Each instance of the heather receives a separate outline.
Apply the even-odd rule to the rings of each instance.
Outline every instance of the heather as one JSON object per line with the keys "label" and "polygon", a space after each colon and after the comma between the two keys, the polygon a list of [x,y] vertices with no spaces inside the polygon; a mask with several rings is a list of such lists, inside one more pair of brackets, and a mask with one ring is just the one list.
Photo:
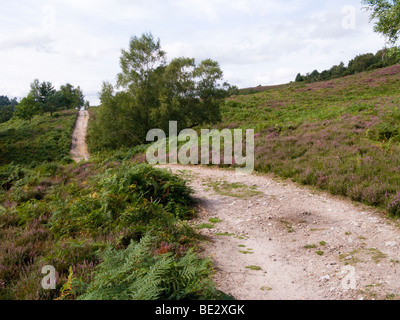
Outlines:
{"label": "heather", "polygon": [[293,83],[286,85],[268,88],[259,93],[230,97],[222,110],[223,122],[219,128],[228,127],[254,128],[256,132],[256,170],[263,172],[272,172],[284,178],[288,178],[305,185],[311,185],[338,195],[346,196],[356,201],[385,209],[393,215],[399,215],[400,167],[399,151],[400,147],[400,91],[400,65],[393,66],[329,81],[306,84]]}
{"label": "heather", "polygon": [[[52,116],[46,115],[36,116],[31,123],[15,119],[1,125],[1,142],[3,146],[13,147],[14,153],[4,152],[0,169],[0,300],[20,300],[131,299],[212,299],[222,297],[211,282],[212,270],[210,260],[198,258],[198,236],[189,223],[196,213],[191,190],[183,179],[165,170],[161,170],[139,162],[137,158],[147,147],[142,146],[114,151],[94,154],[90,162],[72,163],[69,157],[73,128],[76,118],[76,111],[63,111]],[[41,271],[48,264],[56,269],[56,290],[44,290],[40,284],[44,276]],[[121,258],[128,263],[121,263]]]}
{"label": "heather", "polygon": [[51,162],[62,161],[67,163],[71,161],[69,154],[71,146],[71,138],[77,116],[77,110],[65,110],[54,114],[51,118],[49,114],[38,115],[29,123],[20,119],[14,118],[4,123],[0,124],[0,166],[12,163],[33,166],[39,165],[44,162]]}
{"label": "heather", "polygon": [[[154,168],[145,164],[138,164],[129,156],[124,160],[98,156],[89,163],[58,165],[54,170],[30,169],[12,165],[7,168],[13,180],[2,183],[2,196],[0,208],[0,299],[105,299],[114,298],[145,299],[215,298],[220,296],[212,284],[210,262],[199,258],[196,252],[198,237],[189,223],[195,213],[191,196],[192,190],[186,186],[185,181],[167,171]],[[45,265],[54,266],[57,272],[57,290],[47,291],[41,288],[41,268]],[[153,288],[153,291],[143,290],[148,295],[136,295],[136,288]],[[122,264],[121,257],[126,257],[128,265],[120,270],[113,266]],[[110,295],[110,285],[113,291]]]}

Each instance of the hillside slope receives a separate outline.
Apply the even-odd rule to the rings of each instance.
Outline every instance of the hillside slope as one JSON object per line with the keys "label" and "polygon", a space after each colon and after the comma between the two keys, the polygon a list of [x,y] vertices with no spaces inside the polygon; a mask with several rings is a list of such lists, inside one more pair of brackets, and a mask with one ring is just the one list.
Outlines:
{"label": "hillside slope", "polygon": [[37,165],[43,162],[63,161],[70,162],[69,154],[71,146],[71,138],[77,117],[76,109],[58,112],[53,118],[48,114],[37,116],[29,123],[23,120],[13,119],[0,125],[0,166],[12,163],[16,164],[31,165]]}
{"label": "hillside slope", "polygon": [[256,169],[261,172],[273,172],[284,178],[290,178],[303,184],[312,185],[335,194],[347,196],[354,200],[386,209],[393,214],[400,214],[400,121],[400,64],[391,67],[324,82],[309,84],[291,84],[268,88],[259,93],[232,97],[226,103],[223,109],[223,122],[220,127],[231,127],[254,128],[256,132]]}
{"label": "hillside slope", "polygon": [[[132,159],[138,151],[130,150],[126,152],[98,153],[88,162],[73,163],[69,155],[77,111],[65,111],[52,118],[47,114],[36,117],[31,124],[17,119],[0,125],[0,300],[63,300],[84,299],[93,300],[218,299],[226,297],[217,290],[211,280],[212,271],[209,260],[198,258],[196,251],[198,237],[188,223],[195,211],[192,205],[191,191],[185,181],[170,173],[155,169],[145,164],[138,164]],[[43,287],[43,266],[53,266],[56,272],[55,289],[49,290]]]}

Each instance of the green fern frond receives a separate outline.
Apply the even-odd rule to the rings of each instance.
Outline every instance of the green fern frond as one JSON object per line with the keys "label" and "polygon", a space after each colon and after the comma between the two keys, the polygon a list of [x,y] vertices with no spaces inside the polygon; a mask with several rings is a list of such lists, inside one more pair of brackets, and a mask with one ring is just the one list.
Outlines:
{"label": "green fern frond", "polygon": [[107,249],[103,256],[103,263],[97,268],[95,276],[86,293],[79,299],[90,300],[112,299],[123,300],[154,300],[161,299],[166,300],[189,299],[195,299],[203,297],[207,294],[216,292],[212,282],[210,278],[211,274],[208,261],[201,259],[190,249],[185,256],[178,258],[172,253],[160,255],[153,255],[155,238],[147,234],[139,243],[133,243],[124,250]]}

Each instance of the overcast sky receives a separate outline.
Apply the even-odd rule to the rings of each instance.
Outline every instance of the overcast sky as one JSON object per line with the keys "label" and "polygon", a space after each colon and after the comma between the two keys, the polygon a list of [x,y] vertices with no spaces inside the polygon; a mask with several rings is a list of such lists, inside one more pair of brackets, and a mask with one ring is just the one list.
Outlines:
{"label": "overcast sky", "polygon": [[160,41],[170,60],[182,56],[195,58],[197,62],[207,58],[218,60],[224,73],[224,80],[241,88],[253,86],[279,84],[293,81],[297,73],[311,72],[315,69],[321,71],[341,62],[346,63],[357,54],[379,51],[385,44],[384,39],[373,32],[373,27],[369,20],[369,14],[362,10],[361,0],[284,0],[64,0],[1,0],[0,5],[0,94],[21,98],[29,92],[30,83],[35,79],[52,82],[58,89],[61,84],[70,83],[76,86],[80,85],[87,99],[95,106],[98,102],[98,95],[103,81],[115,83],[116,75],[120,72],[119,61],[121,49],[127,48],[131,37],[150,32]]}

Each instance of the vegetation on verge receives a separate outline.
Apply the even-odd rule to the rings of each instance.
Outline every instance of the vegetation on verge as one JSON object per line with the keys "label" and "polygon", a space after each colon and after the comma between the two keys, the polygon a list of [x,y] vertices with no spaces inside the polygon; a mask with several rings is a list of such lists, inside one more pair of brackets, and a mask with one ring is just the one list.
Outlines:
{"label": "vegetation on verge", "polygon": [[[0,299],[91,299],[215,299],[228,298],[216,289],[211,279],[210,261],[197,257],[197,234],[188,222],[194,215],[190,190],[185,181],[169,172],[138,163],[147,131],[156,127],[166,130],[168,120],[178,120],[182,127],[194,127],[206,123],[219,127],[256,129],[256,167],[260,172],[270,172],[372,205],[382,207],[395,215],[400,215],[400,161],[398,155],[400,150],[399,65],[325,82],[310,84],[299,83],[273,88],[261,93],[245,96],[232,96],[220,110],[223,99],[236,90],[227,84],[221,85],[222,74],[217,62],[206,60],[196,65],[193,59],[179,58],[167,65],[159,43],[150,34],[132,39],[129,51],[123,51],[121,61],[122,72],[118,78],[118,88],[125,89],[115,94],[113,85],[104,84],[101,97],[102,105],[96,112],[90,135],[92,148],[97,150],[129,147],[111,153],[106,151],[98,152],[88,163],[72,164],[68,156],[76,111],[58,111],[82,106],[81,91],[67,84],[58,93],[50,83],[35,80],[30,94],[17,105],[16,100],[0,97],[0,129]],[[392,42],[398,39],[399,1],[373,0],[363,2],[374,10],[371,18],[379,18],[375,30],[386,35]],[[57,290],[47,291],[41,287],[43,265],[53,265],[57,272]],[[209,185],[221,192],[247,187],[219,182]],[[385,255],[374,248],[364,251],[377,262]],[[289,233],[294,231],[291,223],[281,220]],[[243,254],[253,254],[253,249],[238,251]],[[197,227],[213,228],[213,224],[204,224]],[[251,270],[260,270],[259,266],[247,266]],[[220,219],[214,218],[209,222],[218,223]],[[257,194],[250,186],[251,195]],[[319,249],[315,254],[324,255]],[[264,286],[260,290],[272,290]]]}
{"label": "vegetation on verge", "polygon": [[13,163],[16,165],[21,164],[32,167],[40,165],[44,162],[61,162],[68,163],[72,161],[69,155],[71,147],[71,138],[77,117],[77,110],[66,110],[55,113],[52,118],[47,114],[37,116],[29,123],[23,120],[14,118],[4,123],[0,124],[0,166]]}
{"label": "vegetation on verge", "polygon": [[230,97],[222,109],[223,122],[218,126],[222,128],[231,127],[254,128],[256,132],[255,140],[256,170],[260,172],[272,172],[284,178],[289,178],[303,184],[316,186],[333,194],[342,195],[369,205],[384,208],[394,215],[400,215],[400,160],[399,156],[400,148],[400,92],[400,65],[395,65],[390,67],[362,73],[344,78],[311,84],[295,83],[272,88],[260,93]]}
{"label": "vegetation on verge", "polygon": [[[212,272],[210,261],[198,258],[197,236],[189,221],[195,213],[192,203],[191,192],[185,181],[167,171],[153,168],[145,164],[139,164],[134,160],[135,154],[143,149],[139,148],[95,155],[91,162],[78,164],[58,161],[46,162],[42,155],[46,154],[51,158],[52,153],[32,153],[29,157],[10,152],[4,154],[4,165],[0,166],[0,299],[22,300],[51,299],[218,299],[227,297],[216,290],[211,280]],[[37,140],[45,142],[57,127],[57,120],[67,123],[76,119],[76,111],[65,111],[53,118],[46,115],[36,117],[30,125],[17,119],[6,123],[0,128],[3,145],[9,145],[15,135],[4,134],[11,130],[30,130],[28,144]],[[57,273],[57,290],[45,290],[41,287],[42,269],[46,265],[54,266]],[[69,149],[56,143],[57,153],[61,159],[68,156]],[[70,147],[72,129],[63,128],[67,134]],[[6,159],[8,155],[13,155],[13,159]]]}

